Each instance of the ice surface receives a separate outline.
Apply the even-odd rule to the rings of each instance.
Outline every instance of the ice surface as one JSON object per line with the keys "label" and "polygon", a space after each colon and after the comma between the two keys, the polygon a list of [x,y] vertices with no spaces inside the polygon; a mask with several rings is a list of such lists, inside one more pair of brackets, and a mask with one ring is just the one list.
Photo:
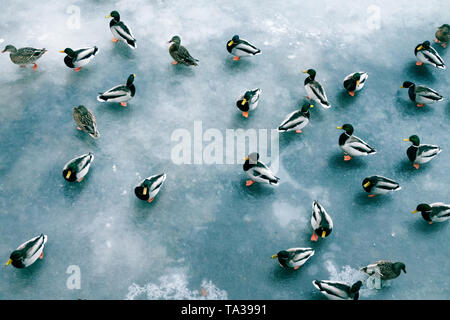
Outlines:
{"label": "ice surface", "polygon": [[[354,281],[362,276],[358,268],[381,259],[404,261],[407,271],[382,290],[361,289],[361,299],[449,299],[449,223],[430,225],[410,213],[421,202],[449,202],[450,112],[448,71],[415,66],[414,47],[424,40],[433,40],[435,28],[446,22],[449,5],[440,1],[311,1],[138,1],[40,1],[30,7],[24,0],[5,3],[0,18],[0,45],[44,47],[49,50],[39,61],[36,73],[12,64],[7,54],[0,55],[0,156],[0,256],[6,262],[13,248],[42,232],[49,236],[44,259],[23,270],[4,267],[0,274],[0,299],[117,299],[212,298],[201,294],[202,286],[219,299],[324,299],[311,284],[312,279]],[[279,136],[279,188],[256,186],[247,189],[241,164],[207,165],[175,165],[171,158],[173,130],[186,129],[193,134],[194,121],[202,121],[203,129],[216,128],[225,135],[225,129],[273,129],[305,99],[302,69],[314,67],[333,107],[327,111],[318,106],[312,109],[310,122],[300,135],[293,133]],[[377,149],[378,154],[344,163],[337,143],[340,132],[334,128],[348,122],[354,124],[356,134]],[[406,159],[407,144],[401,140],[417,133],[424,143],[439,144],[444,152],[417,172]],[[129,73],[136,73],[136,94],[127,107],[96,102],[96,94],[126,81]],[[316,254],[296,273],[282,269],[269,257],[282,249],[312,246]],[[443,102],[417,109],[408,99],[407,91],[399,88],[405,79],[430,86],[447,98]],[[319,200],[333,219],[335,228],[327,239],[311,243],[310,213],[313,200]],[[362,178],[376,173],[399,181],[402,191],[369,200],[361,187]],[[69,184],[61,176],[62,167],[69,159],[88,152],[96,154],[93,165],[82,183]],[[105,16],[116,8],[137,38],[137,50],[132,50],[122,43],[114,44]],[[59,50],[95,45],[101,49],[93,61],[77,74],[65,66]],[[152,205],[136,199],[133,189],[144,177],[165,172],[167,180]],[[94,112],[101,136],[97,141],[77,130],[72,118],[72,108],[81,103]],[[200,64],[195,69],[171,65],[167,41],[176,33]],[[224,47],[235,33],[262,49],[262,55],[235,63]],[[235,107],[236,98],[247,89],[262,88],[261,101],[245,120]],[[342,88],[343,77],[361,69],[370,75],[365,88],[352,99]],[[80,266],[82,288],[70,290],[66,285],[68,266]],[[80,29],[73,24],[73,14],[80,10]],[[434,45],[445,60],[449,57],[447,50]]]}

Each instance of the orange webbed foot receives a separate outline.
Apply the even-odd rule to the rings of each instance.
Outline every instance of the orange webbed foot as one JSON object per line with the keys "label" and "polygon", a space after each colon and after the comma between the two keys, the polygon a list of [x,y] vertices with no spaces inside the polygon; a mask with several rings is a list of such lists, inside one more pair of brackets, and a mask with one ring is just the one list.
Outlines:
{"label": "orange webbed foot", "polygon": [[240,60],[240,57],[234,57],[233,60],[236,61]]}
{"label": "orange webbed foot", "polygon": [[114,38],[113,37],[112,42],[117,43],[119,40],[120,39]]}
{"label": "orange webbed foot", "polygon": [[318,235],[314,234],[316,233],[314,231],[311,237],[311,241],[317,241],[318,239]]}
{"label": "orange webbed foot", "polygon": [[418,106],[416,107],[423,107],[425,105],[421,103],[420,103],[416,105]]}
{"label": "orange webbed foot", "polygon": [[348,91],[349,95],[353,97],[355,94],[355,92],[349,91],[349,93]]}
{"label": "orange webbed foot", "polygon": [[422,66],[423,64],[423,62],[417,61],[416,64],[418,66]]}
{"label": "orange webbed foot", "polygon": [[254,184],[256,182],[252,180],[247,180],[246,183],[247,188],[248,187]]}
{"label": "orange webbed foot", "polygon": [[76,67],[78,68],[74,68],[75,73],[76,72],[78,72],[83,68],[81,67]]}
{"label": "orange webbed foot", "polygon": [[127,103],[125,102],[121,102],[120,105],[124,107],[128,106],[127,105]]}
{"label": "orange webbed foot", "polygon": [[178,63],[177,61],[174,61],[170,64],[175,65],[179,64]]}
{"label": "orange webbed foot", "polygon": [[44,258],[44,253],[43,250],[39,258],[42,259]]}
{"label": "orange webbed foot", "polygon": [[38,68],[37,64],[34,64],[32,68],[34,72],[35,70],[36,72],[37,66]]}
{"label": "orange webbed foot", "polygon": [[413,167],[418,170],[419,168],[419,164],[415,163],[414,162]]}
{"label": "orange webbed foot", "polygon": [[294,267],[294,270],[298,270],[300,267],[301,266],[298,266]]}
{"label": "orange webbed foot", "polygon": [[248,118],[248,112],[242,112],[242,116],[246,118]]}
{"label": "orange webbed foot", "polygon": [[299,130],[294,131],[297,133],[302,133],[302,130],[299,129]]}
{"label": "orange webbed foot", "polygon": [[344,161],[350,161],[352,159],[351,156],[347,155],[344,156]]}
{"label": "orange webbed foot", "polygon": [[447,43],[444,43],[444,42],[440,45],[444,48],[448,47],[447,46]]}
{"label": "orange webbed foot", "polygon": [[368,197],[371,198],[375,197],[377,195],[373,194],[369,194]]}
{"label": "orange webbed foot", "polygon": [[153,198],[152,198],[147,201],[149,203],[150,203],[155,199]]}

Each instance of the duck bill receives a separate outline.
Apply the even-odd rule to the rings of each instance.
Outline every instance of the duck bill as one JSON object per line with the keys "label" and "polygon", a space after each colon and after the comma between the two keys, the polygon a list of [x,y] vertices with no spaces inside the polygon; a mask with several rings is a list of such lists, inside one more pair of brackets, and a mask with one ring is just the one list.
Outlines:
{"label": "duck bill", "polygon": [[418,210],[414,210],[413,212],[412,210],[412,214],[414,214],[418,212]]}
{"label": "duck bill", "polygon": [[12,262],[12,260],[10,259],[6,262],[5,266],[9,266]]}
{"label": "duck bill", "polygon": [[249,159],[248,155],[246,158],[243,159],[246,161],[250,160]]}
{"label": "duck bill", "polygon": [[335,128],[341,130],[344,128],[341,126],[337,127]]}
{"label": "duck bill", "polygon": [[136,78],[136,74],[133,74],[133,77]]}
{"label": "duck bill", "polygon": [[234,44],[234,42],[232,39],[228,44],[228,46],[230,46]]}
{"label": "duck bill", "polygon": [[308,73],[308,71],[306,70],[302,70],[302,73]]}
{"label": "duck bill", "polygon": [[146,195],[147,193],[147,187],[144,187],[143,191],[143,195]]}
{"label": "duck bill", "polygon": [[410,141],[408,137],[407,139],[403,139],[403,141],[408,142]]}
{"label": "duck bill", "polygon": [[360,85],[360,81],[358,79],[356,82],[356,86],[359,86]]}
{"label": "duck bill", "polygon": [[421,45],[416,49],[419,51],[423,49],[423,46]]}
{"label": "duck bill", "polygon": [[278,257],[278,256],[279,255],[275,254],[270,257],[273,259],[274,259]]}
{"label": "duck bill", "polygon": [[370,182],[368,182],[362,186],[367,187],[370,185]]}
{"label": "duck bill", "polygon": [[403,84],[401,87],[400,85],[400,88],[404,88]]}
{"label": "duck bill", "polygon": [[60,50],[59,53],[65,53],[64,50]]}
{"label": "duck bill", "polygon": [[309,107],[312,108],[315,106],[311,104]]}
{"label": "duck bill", "polygon": [[66,179],[69,179],[71,175],[71,171],[68,171],[66,175]]}
{"label": "duck bill", "polygon": [[110,14],[105,17],[107,18],[111,18],[111,14]]}
{"label": "duck bill", "polygon": [[323,231],[321,235],[322,238],[325,238],[326,234],[326,231]]}
{"label": "duck bill", "polygon": [[3,53],[4,53],[7,51],[5,50],[0,51]]}
{"label": "duck bill", "polygon": [[241,105],[246,105],[244,104],[248,101],[244,98],[242,101]]}

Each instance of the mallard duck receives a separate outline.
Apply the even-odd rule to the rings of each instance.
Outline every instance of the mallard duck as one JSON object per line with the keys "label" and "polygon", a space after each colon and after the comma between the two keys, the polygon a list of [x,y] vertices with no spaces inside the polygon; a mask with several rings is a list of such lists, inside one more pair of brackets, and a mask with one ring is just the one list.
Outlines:
{"label": "mallard duck", "polygon": [[42,235],[33,238],[22,244],[15,250],[11,253],[10,258],[5,265],[7,266],[11,264],[17,268],[24,268],[29,266],[36,262],[38,258],[43,259],[44,255],[43,250],[45,245],[47,241],[47,235],[41,234]]}
{"label": "mallard duck", "polygon": [[430,104],[439,101],[443,100],[442,96],[432,89],[422,85],[416,85],[409,81],[405,81],[400,88],[408,88],[408,95],[412,101],[417,103],[417,107],[422,107],[426,104]]}
{"label": "mallard duck", "polygon": [[419,165],[426,163],[430,161],[439,154],[443,150],[439,146],[435,145],[425,144],[420,144],[420,140],[417,135],[413,135],[408,138],[402,140],[413,143],[407,150],[407,155],[410,161],[413,162],[413,166],[417,169],[419,169]]}
{"label": "mallard duck", "polygon": [[279,263],[281,267],[288,268],[292,268],[296,270],[306,263],[314,254],[316,252],[311,248],[293,248],[289,249],[280,251],[276,254],[272,255],[272,259],[278,258]]}
{"label": "mallard duck", "polygon": [[28,64],[33,64],[32,70],[36,72],[37,66],[36,61],[47,51],[45,48],[39,49],[28,47],[17,49],[12,45],[7,45],[1,53],[10,52],[10,58],[13,63],[19,65],[24,68]]}
{"label": "mallard duck", "polygon": [[424,220],[425,220],[431,224],[434,222],[442,222],[450,219],[450,204],[445,204],[441,202],[429,204],[422,203],[418,205],[414,211],[411,212],[414,214],[420,211]]}
{"label": "mallard duck", "polygon": [[306,73],[310,75],[305,79],[304,84],[307,94],[307,98],[311,100],[311,99],[317,102],[323,106],[325,108],[330,108],[331,106],[329,102],[328,101],[325,91],[321,84],[317,81],[315,79],[316,75],[316,71],[313,69],[307,69],[309,70],[304,70],[301,72]]}
{"label": "mallard duck", "polygon": [[96,121],[95,117],[91,111],[81,104],[80,106],[73,108],[73,116],[74,120],[77,125],[77,129],[83,131],[87,133],[92,137],[97,139],[100,135],[97,128]]}
{"label": "mallard duck", "polygon": [[296,133],[302,133],[302,129],[309,123],[310,114],[309,109],[313,107],[313,105],[308,103],[304,103],[301,110],[297,110],[287,115],[278,128],[278,132],[283,132],[294,131],[294,129]]}
{"label": "mallard duck", "polygon": [[391,280],[396,278],[400,275],[402,270],[406,274],[405,264],[401,262],[397,262],[385,261],[381,260],[362,268],[359,270],[371,276],[375,275],[382,280]]}
{"label": "mallard duck", "polygon": [[74,50],[70,48],[67,48],[58,52],[67,54],[64,60],[66,67],[73,68],[76,73],[81,70],[83,66],[87,65],[94,57],[98,53],[99,49],[95,46],[91,47],[82,48]]}
{"label": "mallard duck", "polygon": [[170,56],[175,60],[171,63],[175,65],[179,63],[184,65],[191,66],[189,65],[197,66],[199,60],[196,59],[192,57],[188,51],[184,46],[180,45],[182,39],[178,36],[174,36],[168,43],[172,43],[172,44],[169,49]]}
{"label": "mallard duck", "polygon": [[385,194],[389,192],[401,190],[400,185],[396,182],[390,179],[380,176],[374,175],[376,176],[370,176],[365,178],[362,182],[363,189],[367,192],[369,197],[374,197],[377,195],[381,195]]}
{"label": "mallard duck", "polygon": [[75,158],[66,163],[64,167],[62,172],[64,179],[70,182],[76,181],[81,182],[86,174],[87,174],[91,165],[94,160],[94,155],[90,152]]}
{"label": "mallard duck", "polygon": [[237,108],[241,110],[242,111],[242,115],[246,118],[248,118],[248,113],[250,110],[254,110],[257,106],[259,102],[259,99],[261,91],[258,87],[255,89],[246,91],[237,101],[236,104]]}
{"label": "mallard duck", "polygon": [[120,40],[124,42],[129,46],[134,49],[137,47],[136,42],[137,41],[133,35],[130,28],[122,21],[120,19],[120,15],[117,11],[113,11],[105,18],[114,18],[110,22],[110,29],[114,37],[112,41],[116,43]]}
{"label": "mallard duck", "polygon": [[137,187],[135,187],[135,195],[140,199],[145,201],[152,202],[157,194],[158,194],[162,186],[166,179],[166,173],[155,175],[148,177],[141,181]]}
{"label": "mallard duck", "polygon": [[271,170],[263,163],[259,159],[259,153],[254,152],[245,157],[245,162],[243,166],[243,170],[247,173],[247,175],[251,180],[246,180],[246,186],[248,187],[252,185],[256,182],[265,183],[276,186],[279,184],[279,178],[275,176]]}
{"label": "mallard duck", "polygon": [[312,283],[316,288],[330,300],[359,300],[359,291],[362,285],[362,281],[357,281],[351,286],[344,282],[324,280],[320,281],[315,279]]}
{"label": "mallard duck", "polygon": [[133,83],[136,76],[135,74],[131,74],[128,78],[126,84],[118,85],[110,89],[105,92],[100,94],[97,98],[98,101],[103,102],[118,102],[124,107],[128,106],[126,101],[131,99],[135,95],[136,89]]}
{"label": "mallard duck", "polygon": [[368,73],[360,71],[362,72],[357,72],[350,74],[346,77],[345,78],[343,84],[344,87],[348,92],[350,96],[354,96],[355,92],[359,91],[363,88],[368,77]]}
{"label": "mallard duck", "polygon": [[254,56],[260,54],[261,54],[261,50],[257,48],[251,44],[247,41],[242,39],[240,39],[238,35],[234,35],[232,39],[231,40],[227,42],[227,49],[229,53],[235,56],[233,59],[234,61],[240,60],[241,57],[250,56]]}
{"label": "mallard duck", "polygon": [[353,135],[354,130],[352,124],[345,124],[342,126],[336,128],[338,129],[346,131],[340,135],[339,140],[339,144],[340,148],[344,151],[344,160],[347,161],[351,160],[351,156],[365,156],[376,153],[376,150],[370,146],[365,142],[361,139]]}
{"label": "mallard duck", "polygon": [[429,41],[426,41],[422,43],[417,45],[414,52],[416,56],[417,60],[416,65],[420,66],[424,64],[429,64],[437,68],[443,69],[447,69],[443,60],[434,48],[432,47],[431,46]]}
{"label": "mallard duck", "polygon": [[312,205],[312,210],[311,225],[313,229],[313,233],[311,239],[313,241],[317,241],[319,238],[318,234],[323,238],[327,237],[332,232],[333,228],[333,222],[331,218],[323,207],[318,201],[314,201]]}
{"label": "mallard duck", "polygon": [[443,24],[442,26],[438,28],[435,34],[436,37],[435,42],[437,43],[441,43],[441,46],[445,48],[446,48],[447,44],[450,40],[450,25],[446,24]]}

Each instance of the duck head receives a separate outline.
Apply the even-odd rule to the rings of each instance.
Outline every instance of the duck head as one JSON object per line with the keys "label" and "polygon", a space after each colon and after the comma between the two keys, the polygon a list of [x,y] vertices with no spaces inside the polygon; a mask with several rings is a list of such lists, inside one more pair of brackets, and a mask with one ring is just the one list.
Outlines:
{"label": "duck head", "polygon": [[113,11],[107,16],[105,17],[108,18],[113,18],[116,22],[120,21],[120,14],[116,11],[115,10]]}
{"label": "duck head", "polygon": [[418,212],[421,212],[422,216],[426,221],[431,222],[430,214],[432,213],[432,209],[430,205],[428,204],[422,203],[418,205],[414,211],[411,212],[414,214]]}
{"label": "duck head", "polygon": [[77,180],[77,176],[75,171],[69,168],[64,170],[63,171],[63,175],[64,179],[70,182],[73,182]]}
{"label": "duck head", "polygon": [[4,49],[3,51],[2,49],[2,53],[8,52],[15,53],[17,50],[15,46],[11,45],[7,45]]}
{"label": "duck head", "polygon": [[302,113],[306,113],[309,112],[309,109],[314,107],[314,105],[308,103],[304,103],[302,106],[301,111]]}
{"label": "duck head", "polygon": [[127,84],[127,86],[131,86],[133,83],[136,77],[136,75],[134,74],[130,74],[127,80],[126,86]]}
{"label": "duck head", "polygon": [[337,129],[344,130],[348,135],[352,135],[354,130],[353,126],[350,124],[345,124],[339,127],[337,127]]}
{"label": "duck head", "polygon": [[400,88],[407,88],[414,87],[415,85],[414,83],[409,81],[405,81]]}
{"label": "duck head", "polygon": [[251,168],[256,165],[259,159],[259,153],[255,152],[252,152],[254,153],[250,153],[245,159],[244,158],[245,162],[243,166],[244,171],[248,171]]}
{"label": "duck head", "polygon": [[406,274],[406,267],[404,263],[400,262],[396,262],[395,264],[394,262],[394,268],[399,274],[401,270]]}
{"label": "duck head", "polygon": [[286,262],[288,261],[290,256],[288,251],[284,250],[282,250],[275,254],[270,257],[273,259],[279,258],[278,259],[281,265],[286,266]]}
{"label": "duck head", "polygon": [[233,44],[238,42],[240,39],[238,35],[235,35],[231,38],[233,39],[228,42],[228,46],[232,46]]}
{"label": "duck head", "polygon": [[175,37],[174,35],[168,43],[174,43],[178,45],[180,45],[181,41],[181,38],[177,35],[175,35]]}
{"label": "duck head", "polygon": [[428,41],[425,41],[417,47],[417,51],[420,51],[425,49],[429,49],[431,44],[430,45],[430,41],[426,40]]}
{"label": "duck head", "polygon": [[67,48],[58,52],[63,53],[64,53],[68,55],[70,57],[74,57],[76,55],[73,49],[69,48]]}
{"label": "duck head", "polygon": [[420,144],[420,140],[418,136],[417,135],[413,135],[406,139],[403,139],[403,141],[410,142],[415,146],[419,146]]}
{"label": "duck head", "polygon": [[307,73],[312,80],[314,80],[316,75],[316,71],[313,69],[309,69],[307,70],[302,70],[303,73]]}

